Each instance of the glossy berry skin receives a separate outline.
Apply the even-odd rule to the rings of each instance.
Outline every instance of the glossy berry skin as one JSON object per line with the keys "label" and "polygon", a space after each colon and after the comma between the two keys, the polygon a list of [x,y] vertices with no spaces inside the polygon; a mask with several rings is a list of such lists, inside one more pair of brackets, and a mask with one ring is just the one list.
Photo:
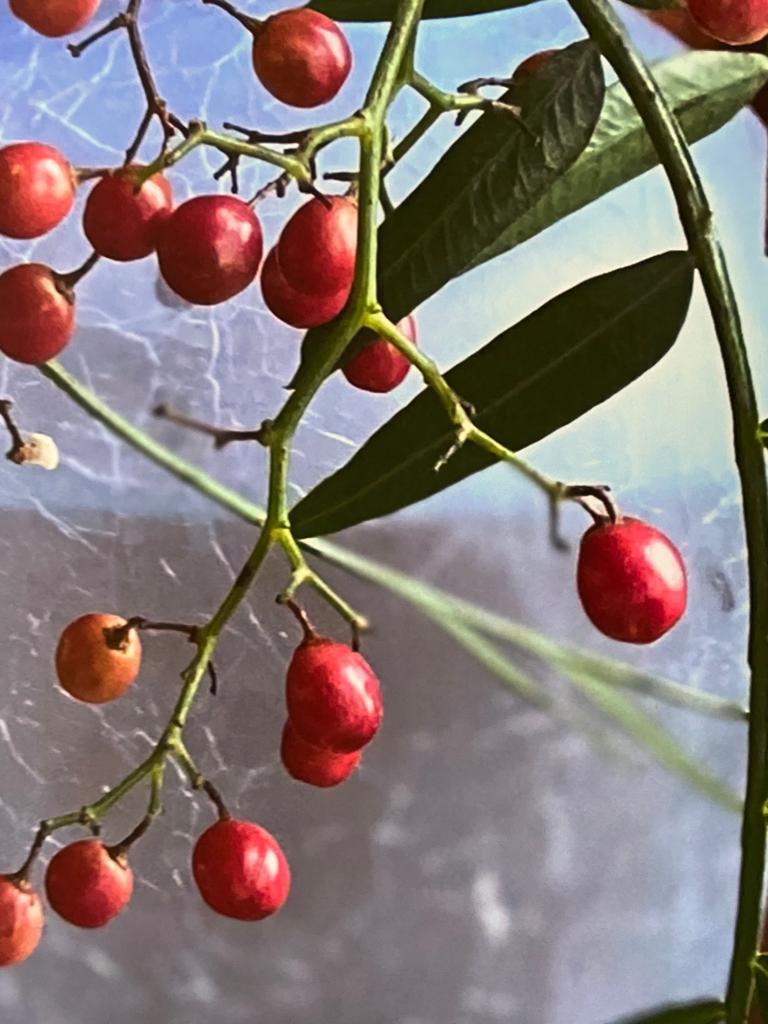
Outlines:
{"label": "glossy berry skin", "polygon": [[547,49],[534,53],[520,63],[513,74],[513,78],[516,83],[521,83],[533,77],[549,60],[554,55],[559,51],[556,49]]}
{"label": "glossy berry skin", "polygon": [[44,363],[56,356],[71,340],[75,329],[75,306],[73,293],[62,284],[50,268],[42,264],[30,263],[12,267],[0,275],[0,352],[18,362],[35,365]]}
{"label": "glossy berry skin", "polygon": [[637,644],[649,644],[659,639],[677,623],[686,609],[687,597],[686,570],[680,553],[665,535],[653,527],[637,519],[622,517],[615,523],[598,524],[589,529],[583,537],[578,560],[577,579],[578,592],[587,615],[599,631],[616,640]]}
{"label": "glossy berry skin", "polygon": [[[348,360],[341,369],[345,377],[353,386],[366,391],[377,393],[387,393],[397,387],[406,378],[411,366],[409,361],[389,340],[379,337],[368,344]],[[416,326],[414,318],[409,315],[398,325],[401,332],[414,343],[416,342]]]}
{"label": "glossy berry skin", "polygon": [[131,629],[119,648],[110,645],[104,631],[124,627],[126,620],[116,615],[100,613],[89,613],[76,619],[65,628],[59,640],[55,658],[56,670],[60,686],[71,696],[86,703],[101,704],[121,697],[138,676],[141,663],[141,643],[137,630]]}
{"label": "glossy berry skin", "polygon": [[302,108],[316,107],[330,101],[339,91],[348,77],[352,62],[351,49],[338,24],[322,14],[302,7],[281,12],[268,18],[255,30],[252,56],[255,73],[266,89],[277,99],[291,106]]}
{"label": "glossy berry skin", "polygon": [[125,262],[142,259],[154,251],[160,227],[172,211],[172,194],[170,184],[161,174],[152,175],[136,193],[136,173],[140,168],[131,168],[117,170],[99,179],[91,191],[86,202],[83,219],[84,232],[95,251],[105,258]]}
{"label": "glossy berry skin", "polygon": [[161,225],[158,236],[157,249],[161,274],[170,288],[188,302],[200,305],[213,305],[225,301],[245,289],[255,278],[262,257],[263,241],[260,223],[250,206],[235,196],[209,195],[192,198],[180,205]]}
{"label": "glossy berry skin", "polygon": [[84,928],[98,928],[107,924],[123,910],[131,898],[133,887],[132,871],[123,856],[114,857],[98,839],[86,839],[71,844],[58,851],[49,863],[45,877],[46,895],[53,910],[71,924]]}
{"label": "glossy berry skin", "polygon": [[317,635],[304,640],[295,652],[288,669],[286,684],[286,695],[288,714],[294,728],[303,739],[315,746],[345,753],[358,751],[371,740],[381,724],[382,704],[378,679],[363,657],[346,645]]}
{"label": "glossy berry skin", "polygon": [[76,181],[72,167],[58,150],[50,146],[34,142],[14,143],[0,149],[0,235],[16,239],[31,239],[44,235],[58,225],[71,211],[75,197]]}
{"label": "glossy berry skin", "polygon": [[284,227],[276,247],[278,263],[285,281],[293,288],[305,295],[336,295],[345,289],[349,290],[353,282],[356,256],[358,209],[355,201],[347,197],[327,197],[327,203],[317,198],[312,198],[295,212]]}
{"label": "glossy berry skin", "polygon": [[100,0],[10,0],[10,8],[13,14],[37,32],[45,36],[54,38],[64,36],[78,31],[89,22],[98,9]]}
{"label": "glossy berry skin", "polygon": [[39,943],[43,928],[43,911],[41,902],[37,894],[28,882],[14,880],[6,876],[0,876],[0,967],[14,966],[26,960],[34,951]]}
{"label": "glossy berry skin", "polygon": [[261,275],[261,285],[263,298],[268,308],[278,319],[291,326],[304,329],[319,326],[328,322],[340,313],[346,303],[349,293],[348,287],[333,295],[305,295],[290,286],[283,276],[278,262],[276,249],[272,249],[266,257]]}
{"label": "glossy berry skin", "polygon": [[733,45],[744,45],[761,41],[768,33],[768,0],[689,0],[688,5],[691,16],[700,28],[711,37],[725,43]]}
{"label": "glossy berry skin", "polygon": [[200,835],[194,847],[192,859],[193,876],[203,899],[210,908],[221,915],[245,921],[257,921],[272,915],[282,907],[288,897],[291,881],[290,870],[283,851],[273,836],[263,828],[249,822],[226,818],[217,822]]}
{"label": "glossy berry skin", "polygon": [[281,760],[288,774],[294,779],[319,788],[328,788],[333,787],[347,780],[360,764],[361,752],[340,753],[311,745],[299,735],[289,719],[284,726],[281,743]]}

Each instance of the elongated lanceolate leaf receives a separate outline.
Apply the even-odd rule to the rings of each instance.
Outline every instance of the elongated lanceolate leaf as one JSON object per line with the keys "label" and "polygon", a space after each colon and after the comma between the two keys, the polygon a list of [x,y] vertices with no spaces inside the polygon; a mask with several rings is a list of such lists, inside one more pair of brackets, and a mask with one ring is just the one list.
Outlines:
{"label": "elongated lanceolate leaf", "polygon": [[[315,0],[307,6],[339,21],[371,21],[392,20],[397,7],[397,0]],[[423,17],[428,18],[444,18],[482,14],[529,5],[537,0],[426,0]],[[633,6],[655,9],[667,8],[676,6],[676,0],[625,0]]]}
{"label": "elongated lanceolate leaf", "polygon": [[[520,450],[552,433],[618,392],[651,368],[672,347],[685,319],[692,289],[693,267],[688,253],[670,252],[588,281],[555,298],[447,373],[447,379],[457,393],[476,408],[476,424],[512,450]],[[322,482],[297,505],[290,517],[297,537],[324,535],[392,512],[419,501],[494,463],[494,457],[469,444],[455,454],[439,473],[433,467],[452,443],[452,432],[445,411],[432,392],[426,389],[371,437],[344,467]]]}

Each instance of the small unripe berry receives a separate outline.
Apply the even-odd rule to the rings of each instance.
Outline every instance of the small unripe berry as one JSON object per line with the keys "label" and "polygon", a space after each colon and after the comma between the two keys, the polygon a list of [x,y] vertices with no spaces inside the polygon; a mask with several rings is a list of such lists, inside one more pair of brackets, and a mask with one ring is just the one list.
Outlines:
{"label": "small unripe berry", "polygon": [[284,726],[281,743],[281,760],[288,774],[296,780],[321,788],[333,787],[347,780],[358,766],[361,758],[360,750],[350,753],[341,753],[312,745],[299,735],[289,719]]}
{"label": "small unripe berry", "polygon": [[688,0],[689,11],[699,27],[710,36],[722,42],[733,45],[744,45],[761,41],[768,33],[768,0]]}
{"label": "small unripe berry", "polygon": [[279,266],[285,281],[293,288],[306,295],[336,295],[353,284],[356,258],[358,210],[356,201],[348,197],[332,196],[324,200],[313,198],[297,210],[285,225],[276,247]]}
{"label": "small unripe berry", "polygon": [[114,856],[98,839],[87,839],[75,842],[58,851],[49,863],[45,877],[46,895],[53,910],[71,924],[84,928],[98,928],[107,924],[123,910],[131,898],[133,887],[133,875],[123,854]]}
{"label": "small unripe berry", "polygon": [[138,675],[141,662],[141,643],[138,632],[134,629],[122,633],[127,621],[116,615],[100,613],[89,613],[76,619],[65,628],[59,640],[55,658],[57,675],[61,687],[74,698],[89,703],[104,703],[122,696]]}
{"label": "small unripe berry", "polygon": [[74,202],[76,182],[72,167],[58,150],[50,146],[34,142],[10,144],[0,150],[0,235],[18,239],[28,239],[40,237],[54,228],[69,214]]}
{"label": "small unripe berry", "polygon": [[222,915],[244,921],[255,921],[268,917],[280,909],[287,899],[291,880],[290,870],[282,849],[272,835],[264,829],[249,822],[225,818],[213,824],[198,838],[193,851],[192,862],[193,876],[203,899],[211,909]]}
{"label": "small unripe berry", "polygon": [[[368,343],[350,358],[341,369],[345,377],[354,386],[360,389],[376,393],[387,393],[397,387],[406,378],[411,366],[410,361],[390,342],[384,338],[380,337]],[[398,326],[401,332],[415,344],[416,340],[416,326],[414,318],[409,315]]]}
{"label": "small unripe berry", "polygon": [[278,262],[276,249],[272,249],[266,257],[261,275],[262,292],[265,303],[274,316],[293,327],[306,328],[316,327],[328,322],[338,315],[345,306],[349,293],[348,287],[333,295],[311,295],[303,294],[290,286],[283,276]]}
{"label": "small unripe berry", "polygon": [[56,356],[72,338],[75,328],[75,307],[74,294],[49,267],[36,263],[13,266],[0,275],[0,352],[18,362],[35,365],[44,363]]}
{"label": "small unripe berry", "polygon": [[0,967],[13,966],[27,959],[35,950],[40,940],[43,928],[43,911],[41,902],[37,894],[28,882],[0,875]]}
{"label": "small unripe berry", "polygon": [[382,704],[378,679],[364,658],[346,645],[317,635],[308,635],[295,651],[287,672],[286,693],[288,713],[293,726],[303,739],[315,746],[348,753],[359,750],[371,740],[379,728],[382,717]]}
{"label": "small unripe berry", "polygon": [[521,83],[535,75],[543,66],[547,64],[551,57],[557,53],[558,49],[547,49],[532,54],[521,62],[513,73],[513,78],[516,83]]}
{"label": "small unripe berry", "polygon": [[158,233],[157,250],[161,273],[169,287],[188,302],[201,305],[212,305],[225,301],[245,289],[255,278],[262,257],[263,243],[260,223],[249,205],[235,196],[207,195],[193,198],[183,203],[163,222]]}
{"label": "small unripe berry", "polygon": [[170,215],[172,207],[172,194],[170,184],[161,174],[155,174],[142,184],[140,191],[136,191],[136,175],[140,167],[121,168],[100,178],[90,193],[84,209],[83,226],[85,234],[95,251],[104,257],[123,262],[142,259],[154,251],[161,223]]}
{"label": "small unripe berry", "polygon": [[623,517],[612,523],[607,521],[590,528],[582,539],[578,562],[577,579],[578,592],[585,611],[598,630],[615,640],[638,644],[649,644],[659,639],[678,622],[686,609],[687,597],[686,571],[681,555],[669,539],[657,529],[637,519]]}
{"label": "small unripe berry", "polygon": [[59,37],[73,33],[84,27],[94,15],[99,6],[100,0],[10,0],[10,8],[13,14],[39,33],[48,37]]}
{"label": "small unripe berry", "polygon": [[257,76],[266,89],[276,98],[289,105],[301,108],[316,107],[329,101],[337,94],[349,75],[352,59],[350,47],[340,27],[325,15],[305,8],[297,8],[280,12],[268,18],[254,30],[253,65]]}

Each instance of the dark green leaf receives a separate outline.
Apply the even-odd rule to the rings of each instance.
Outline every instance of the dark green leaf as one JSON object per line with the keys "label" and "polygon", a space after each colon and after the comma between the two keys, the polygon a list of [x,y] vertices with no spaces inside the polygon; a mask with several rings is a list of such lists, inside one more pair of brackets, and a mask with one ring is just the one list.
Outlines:
{"label": "dark green leaf", "polygon": [[[537,203],[496,237],[490,245],[476,253],[472,265],[476,266],[510,249],[619,186],[647,171],[658,163],[656,152],[634,107],[622,86],[614,85],[608,90],[599,123],[587,148],[572,167],[556,181]],[[762,55],[728,52],[697,52],[676,57],[653,68],[661,90],[680,119],[688,141],[692,143],[718,130],[749,102],[768,78],[768,59]]]}
{"label": "dark green leaf", "polygon": [[753,968],[753,972],[755,981],[755,993],[759,1008],[762,1021],[768,1021],[768,954],[761,954],[756,957]]}
{"label": "dark green leaf", "polygon": [[[447,379],[460,396],[475,405],[477,424],[509,448],[518,451],[552,433],[618,392],[651,368],[671,348],[685,319],[692,289],[693,269],[688,253],[671,252],[588,281],[557,297],[447,373]],[[450,445],[453,435],[444,410],[432,392],[426,389],[370,438],[345,466],[320,484],[293,510],[292,521],[297,537],[324,535],[392,512],[419,501],[494,463],[493,457],[473,446],[464,446],[438,474],[433,467]]]}
{"label": "dark green leaf", "polygon": [[450,147],[427,177],[384,222],[379,231],[379,300],[394,321],[412,311],[425,298],[468,269],[478,253],[493,243],[507,226],[527,211],[576,160],[591,139],[603,104],[605,89],[599,51],[591,41],[581,41],[558,52],[531,81],[530,93],[522,97],[523,114],[528,131],[505,113],[487,112]]}
{"label": "dark green leaf", "polygon": [[623,1021],[617,1024],[717,1024],[725,1019],[725,1008],[723,1004],[714,1000],[700,1002],[658,1009]]}
{"label": "dark green leaf", "polygon": [[[308,6],[340,21],[391,21],[397,6],[397,0],[314,0]],[[423,17],[428,18],[445,18],[481,14],[530,5],[537,0],[426,0]],[[626,0],[634,6],[658,9],[676,6],[676,0]]]}
{"label": "dark green leaf", "polygon": [[[379,229],[379,299],[390,317],[397,321],[455,277],[467,270],[474,259],[542,196],[555,180],[576,160],[589,141],[599,116],[605,90],[599,52],[591,41],[581,41],[559,52],[545,65],[520,96],[527,129],[506,112],[488,111],[465,133],[459,136],[428,176]],[[296,387],[313,374],[323,353],[322,340],[329,331],[320,329],[307,333],[302,348],[302,364],[291,386]]]}

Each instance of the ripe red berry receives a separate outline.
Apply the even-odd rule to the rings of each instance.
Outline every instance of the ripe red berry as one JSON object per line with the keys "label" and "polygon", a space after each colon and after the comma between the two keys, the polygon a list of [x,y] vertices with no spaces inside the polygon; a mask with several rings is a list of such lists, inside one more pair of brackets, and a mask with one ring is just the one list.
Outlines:
{"label": "ripe red berry", "polygon": [[520,83],[536,74],[549,60],[552,56],[559,51],[556,49],[546,49],[533,54],[528,57],[521,62],[513,73],[513,78],[516,83]]}
{"label": "ripe red berry", "polygon": [[40,34],[50,37],[58,37],[74,33],[83,27],[94,15],[99,6],[100,0],[10,0],[10,8],[13,14]]}
{"label": "ripe red berry", "polygon": [[293,288],[306,295],[336,295],[345,289],[349,290],[353,282],[356,258],[358,209],[355,201],[349,197],[334,196],[324,199],[312,198],[295,212],[284,227],[276,247],[279,266],[285,281]]}
{"label": "ripe red berry", "polygon": [[276,317],[291,326],[299,328],[311,328],[327,323],[340,313],[346,303],[349,293],[349,288],[345,288],[333,295],[309,295],[303,294],[290,286],[282,275],[278,262],[276,249],[272,249],[266,257],[261,275],[262,294],[266,305]]}
{"label": "ripe red berry", "polygon": [[217,822],[200,835],[194,847],[192,859],[193,876],[203,899],[211,909],[222,915],[240,920],[255,921],[268,917],[280,909],[287,899],[291,881],[290,869],[281,847],[270,833],[256,825],[242,820],[226,819]]}
{"label": "ripe red berry", "polygon": [[75,307],[74,294],[48,266],[35,263],[14,266],[0,275],[0,351],[8,357],[21,363],[37,365],[48,361],[58,354],[71,339],[75,328]]}
{"label": "ripe red berry", "polygon": [[161,225],[158,236],[157,249],[161,273],[169,287],[188,302],[203,305],[212,305],[225,301],[245,289],[255,278],[262,257],[263,243],[260,223],[249,205],[235,196],[207,195],[193,198],[180,205]]}
{"label": "ripe red berry", "polygon": [[687,584],[685,567],[680,553],[665,535],[653,527],[637,519],[622,517],[616,523],[606,522],[591,527],[583,537],[578,561],[577,580],[578,592],[587,615],[599,631],[616,640],[638,644],[647,644],[656,641],[677,623],[685,611],[687,600]]}
{"label": "ripe red berry", "polygon": [[688,5],[691,14],[697,24],[711,37],[732,45],[744,45],[761,41],[768,33],[768,0],[689,0]]}
{"label": "ripe red berry", "polygon": [[84,210],[83,225],[85,234],[95,251],[104,257],[121,262],[141,259],[153,253],[161,224],[170,215],[172,207],[171,186],[161,174],[152,175],[136,192],[136,174],[142,168],[122,168],[99,179],[89,195]]}
{"label": "ripe red berry", "polygon": [[37,894],[28,882],[0,875],[0,967],[16,965],[27,959],[34,951],[39,943],[43,928],[43,911],[41,902]]}
{"label": "ripe red berry", "polygon": [[69,213],[74,203],[76,181],[72,167],[58,150],[50,146],[34,142],[10,144],[0,150],[0,235],[18,239],[28,239],[40,237],[56,227]]}
{"label": "ripe red berry", "polygon": [[113,856],[98,839],[87,839],[75,842],[58,851],[49,863],[45,877],[46,894],[52,909],[69,923],[84,928],[98,928],[107,924],[123,910],[131,898],[133,887],[133,877],[124,855]]}
{"label": "ripe red berry", "polygon": [[77,618],[66,627],[60,637],[55,655],[56,671],[61,687],[74,698],[89,703],[104,703],[122,696],[138,675],[141,662],[141,642],[137,631],[133,628],[124,636],[110,634],[104,631],[119,630],[126,625],[126,620],[116,615],[100,613],[90,613]]}
{"label": "ripe red berry", "polygon": [[286,693],[288,713],[294,728],[303,739],[314,746],[349,753],[359,750],[371,740],[379,728],[382,717],[382,704],[378,679],[363,657],[346,645],[315,635],[308,635],[295,651],[287,672]]}
{"label": "ripe red berry", "polygon": [[345,36],[337,24],[323,14],[304,8],[297,8],[280,12],[266,19],[254,32],[253,65],[257,76],[268,91],[279,100],[294,107],[311,108],[328,102],[336,95],[348,77],[351,68],[352,54]]}
{"label": "ripe red berry", "polygon": [[[404,380],[410,369],[411,363],[393,344],[384,338],[379,337],[366,345],[350,358],[341,369],[344,375],[351,384],[360,389],[376,393],[390,392]],[[416,342],[416,326],[414,318],[409,315],[398,325],[401,332],[414,343]]]}
{"label": "ripe red berry", "polygon": [[341,753],[312,745],[299,735],[289,719],[284,726],[281,744],[281,756],[282,762],[289,775],[296,780],[321,788],[333,787],[347,780],[358,766],[361,758],[360,750],[350,753]]}

